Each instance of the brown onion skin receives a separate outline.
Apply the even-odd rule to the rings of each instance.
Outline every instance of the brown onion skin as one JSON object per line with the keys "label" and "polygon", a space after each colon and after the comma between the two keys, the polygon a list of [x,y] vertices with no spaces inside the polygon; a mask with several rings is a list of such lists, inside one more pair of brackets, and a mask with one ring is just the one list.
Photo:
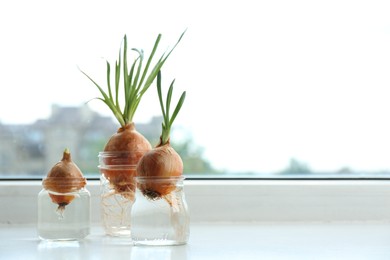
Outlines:
{"label": "brown onion skin", "polygon": [[[136,130],[134,123],[129,123],[124,126],[119,128],[115,134],[111,136],[104,149],[105,152],[123,152],[123,159],[127,165],[136,165],[144,154],[152,149],[151,145],[145,137]],[[127,169],[117,170],[102,169],[101,172],[109,182],[114,187],[115,191],[124,195],[129,194],[129,199],[133,199],[131,194],[135,192],[135,182],[134,178],[136,175],[136,167]],[[112,165],[116,165],[118,164],[113,162],[108,157],[104,163],[108,166]],[[129,156],[127,152],[133,152],[134,150],[133,156]]]}
{"label": "brown onion skin", "polygon": [[[148,151],[152,149],[151,145],[147,139],[141,134],[136,130],[134,123],[129,123],[124,126],[119,128],[115,134],[111,136],[111,137],[105,146],[104,151],[107,152],[128,151],[143,150]],[[137,163],[138,161],[134,162]]]}
{"label": "brown onion skin", "polygon": [[[63,152],[63,157],[60,162],[56,163],[51,169],[43,181],[43,187],[47,190],[58,193],[68,193],[76,191],[82,189],[86,184],[86,180],[83,176],[82,172],[75,163],[71,160],[71,154],[67,151]],[[49,193],[49,195],[53,202],[61,206],[67,205],[76,197],[73,195],[60,195]]]}
{"label": "brown onion skin", "polygon": [[151,177],[151,181],[146,180],[139,187],[143,193],[154,199],[168,194],[176,188],[175,181],[169,180],[165,181],[153,182],[153,178],[178,177],[182,176],[183,168],[183,163],[181,158],[177,152],[171,147],[169,141],[166,144],[158,146],[152,150],[148,152],[143,156],[138,164],[137,169],[137,177]]}

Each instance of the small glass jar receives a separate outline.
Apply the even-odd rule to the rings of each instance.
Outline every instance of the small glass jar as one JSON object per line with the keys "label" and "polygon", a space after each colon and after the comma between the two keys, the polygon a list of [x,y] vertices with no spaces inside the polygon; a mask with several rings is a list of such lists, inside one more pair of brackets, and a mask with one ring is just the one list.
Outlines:
{"label": "small glass jar", "polygon": [[103,226],[107,235],[118,237],[130,237],[131,229],[131,219],[130,217],[135,194],[135,185],[136,165],[139,160],[146,151],[139,150],[132,152],[99,152],[99,165],[98,167],[101,173],[100,182],[101,180],[101,210]]}
{"label": "small glass jar", "polygon": [[136,177],[137,185],[136,194],[131,216],[132,228],[131,237],[134,245],[179,245],[186,244],[189,238],[190,230],[190,220],[188,208],[185,198],[183,183],[184,177]]}
{"label": "small glass jar", "polygon": [[[85,187],[80,189],[65,193],[59,193],[43,188],[38,195],[38,233],[39,237],[44,240],[80,240],[86,237],[90,232],[90,193]],[[61,185],[65,185],[63,181]]]}

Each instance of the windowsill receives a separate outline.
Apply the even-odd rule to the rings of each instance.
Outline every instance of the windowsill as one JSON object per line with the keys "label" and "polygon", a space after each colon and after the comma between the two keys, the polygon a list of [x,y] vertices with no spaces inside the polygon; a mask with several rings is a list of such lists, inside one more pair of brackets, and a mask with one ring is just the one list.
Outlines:
{"label": "windowsill", "polygon": [[189,243],[183,246],[159,247],[134,247],[128,239],[119,239],[105,236],[99,220],[99,181],[90,181],[87,186],[92,195],[92,226],[91,235],[79,242],[46,242],[38,240],[36,228],[36,199],[41,187],[41,181],[0,181],[0,230],[0,241],[1,255],[8,259],[19,258],[43,258],[52,259],[59,255],[71,259],[119,258],[125,256],[132,259],[167,259],[171,260],[204,259],[275,259],[390,259],[390,253],[388,249],[390,228],[390,181],[212,181],[187,180],[185,184],[185,191],[191,215],[191,233]]}
{"label": "windowsill", "polygon": [[[192,223],[213,222],[225,221],[230,222],[299,222],[364,221],[387,222],[390,218],[390,181],[386,180],[376,181],[353,180],[347,181],[337,181],[315,180],[306,181],[298,180],[252,180],[248,181],[218,180],[186,180],[184,184],[186,197],[190,211]],[[0,215],[0,223],[5,225],[36,223],[37,215],[37,195],[42,186],[40,181],[0,181],[0,188]],[[100,190],[99,181],[89,181],[87,188],[91,192],[92,212],[92,223],[100,223]]]}
{"label": "windowsill", "polygon": [[59,255],[64,259],[154,259],[169,260],[210,259],[286,259],[290,260],[315,259],[341,259],[345,260],[372,259],[390,259],[389,243],[390,223],[292,223],[291,222],[277,223],[192,223],[190,239],[187,245],[158,247],[132,246],[128,239],[120,239],[105,236],[99,226],[94,226],[90,235],[81,242],[50,242],[40,241],[37,236],[35,226],[29,225],[16,226],[4,228],[0,226],[0,240],[1,256],[7,259],[56,259]]}

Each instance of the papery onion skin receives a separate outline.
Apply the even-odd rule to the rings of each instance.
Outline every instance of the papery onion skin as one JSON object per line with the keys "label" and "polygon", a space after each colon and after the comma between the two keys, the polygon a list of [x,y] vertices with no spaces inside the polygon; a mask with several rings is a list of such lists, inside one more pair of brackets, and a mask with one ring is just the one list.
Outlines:
{"label": "papery onion skin", "polygon": [[161,178],[178,177],[182,175],[183,169],[183,163],[181,158],[177,152],[172,148],[169,143],[165,144],[157,147],[145,154],[141,159],[137,167],[137,177],[146,177],[151,178],[151,182],[146,180],[141,184],[138,185],[143,194],[147,196],[152,199],[156,199],[162,196],[164,196],[175,190],[176,186],[175,183],[169,180],[157,182],[153,182],[153,178]]}
{"label": "papery onion skin", "polygon": [[52,167],[47,176],[43,181],[43,187],[49,191],[49,195],[54,203],[58,204],[61,208],[67,205],[76,197],[73,195],[60,195],[55,193],[71,193],[79,190],[86,186],[86,180],[83,176],[81,171],[76,164],[72,161],[70,152],[67,148],[63,154],[63,158],[57,163]]}
{"label": "papery onion skin", "polygon": [[[111,136],[111,137],[105,146],[104,151],[107,152],[128,151],[143,150],[148,151],[152,149],[151,145],[147,139],[136,130],[134,123],[129,123],[124,126],[119,128],[115,134]],[[138,163],[139,158],[131,163]]]}

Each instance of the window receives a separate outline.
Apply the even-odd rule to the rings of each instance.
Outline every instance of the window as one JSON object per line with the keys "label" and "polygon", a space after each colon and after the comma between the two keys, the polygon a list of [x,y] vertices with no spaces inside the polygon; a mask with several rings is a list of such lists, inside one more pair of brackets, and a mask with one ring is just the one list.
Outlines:
{"label": "window", "polygon": [[[390,5],[385,1],[286,1],[180,1],[176,0],[131,2],[116,0],[108,2],[84,1],[69,1],[62,3],[44,0],[29,1],[21,0],[0,3],[0,22],[7,25],[1,29],[0,61],[2,98],[0,104],[0,176],[4,178],[31,178],[43,176],[58,159],[65,146],[70,148],[77,163],[88,176],[97,176],[97,155],[110,135],[114,133],[118,125],[102,102],[93,99],[100,93],[78,69],[85,71],[101,85],[106,86],[106,60],[112,63],[116,60],[123,36],[127,34],[130,47],[143,48],[148,54],[158,33],[162,33],[161,52],[172,46],[183,31],[188,28],[184,38],[163,67],[163,87],[167,87],[175,77],[174,101],[186,89],[187,97],[182,110],[178,116],[172,136],[175,147],[183,157],[186,166],[185,173],[189,176],[304,178],[328,177],[388,177],[390,173],[389,147],[390,143],[389,103],[387,94],[390,81],[390,16]],[[143,99],[134,119],[138,128],[154,145],[159,136],[161,115],[154,84]]]}

